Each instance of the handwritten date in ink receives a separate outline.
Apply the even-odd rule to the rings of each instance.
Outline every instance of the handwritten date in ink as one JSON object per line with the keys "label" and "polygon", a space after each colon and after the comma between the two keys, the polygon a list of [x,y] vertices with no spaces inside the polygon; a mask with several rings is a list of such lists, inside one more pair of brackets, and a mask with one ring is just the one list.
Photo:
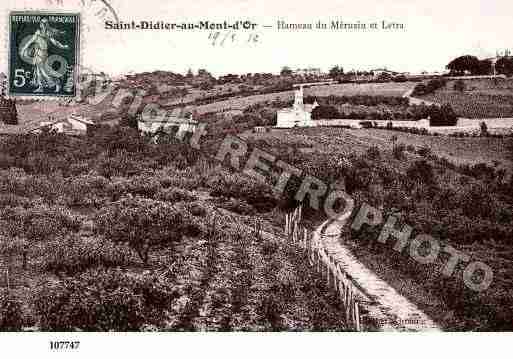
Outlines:
{"label": "handwritten date in ink", "polygon": [[243,34],[231,31],[225,32],[218,31],[214,31],[209,33],[208,39],[212,46],[220,46],[220,47],[231,44],[236,44],[234,45],[245,43],[250,44],[254,44],[259,43],[260,39],[259,35],[256,33]]}

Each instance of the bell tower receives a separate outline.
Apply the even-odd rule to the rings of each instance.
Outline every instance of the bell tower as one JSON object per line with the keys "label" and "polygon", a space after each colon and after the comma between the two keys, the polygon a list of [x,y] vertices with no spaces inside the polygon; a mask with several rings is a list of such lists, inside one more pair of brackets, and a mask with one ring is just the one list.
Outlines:
{"label": "bell tower", "polygon": [[294,108],[296,110],[302,110],[304,107],[303,97],[304,97],[303,87],[301,84],[298,89],[295,91]]}

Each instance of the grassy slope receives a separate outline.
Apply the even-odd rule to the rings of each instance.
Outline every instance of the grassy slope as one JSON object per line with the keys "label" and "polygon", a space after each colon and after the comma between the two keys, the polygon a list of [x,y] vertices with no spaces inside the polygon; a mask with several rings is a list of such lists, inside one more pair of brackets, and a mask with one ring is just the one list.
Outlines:
{"label": "grassy slope", "polygon": [[498,79],[497,82],[494,80],[464,80],[466,86],[464,92],[454,91],[454,85],[455,81],[449,81],[446,87],[438,90],[435,93],[424,96],[421,98],[438,103],[449,103],[454,109],[459,116],[469,118],[492,118],[513,117],[513,80],[509,79]]}
{"label": "grassy slope", "polygon": [[[354,242],[354,253],[399,291],[425,310],[449,329],[482,329],[496,324],[487,322],[487,309],[489,305],[500,312],[502,316],[507,316],[509,305],[505,302],[513,273],[513,259],[511,250],[504,244],[499,244],[484,237],[479,241],[465,244],[449,241],[450,244],[470,255],[473,260],[480,260],[491,266],[494,271],[494,282],[488,290],[478,295],[470,293],[475,299],[479,298],[482,302],[479,312],[470,312],[460,292],[448,297],[440,290],[454,286],[458,288],[462,272],[448,279],[442,279],[438,269],[444,266],[445,257],[435,266],[419,266],[409,259],[406,252],[395,256],[375,243],[362,246],[362,242]],[[378,146],[383,157],[375,164],[404,174],[407,168],[416,160],[421,159],[417,154],[407,153],[406,159],[402,161],[397,160],[391,156],[392,143],[389,139],[395,134],[399,142],[419,147],[426,146],[439,156],[444,156],[458,163],[475,164],[483,161],[490,163],[496,160],[501,161],[504,168],[511,167],[511,162],[506,158],[507,153],[502,139],[469,138],[462,141],[453,138],[427,137],[381,130],[352,130],[319,128],[315,129],[281,130],[265,134],[246,134],[256,139],[263,138],[269,143],[289,143],[303,148],[303,152],[320,158],[340,155],[363,154],[372,146]],[[438,182],[458,188],[462,176],[435,163],[432,163],[437,172],[436,178]],[[427,234],[435,228],[422,228]],[[427,205],[430,201],[430,197],[423,197]],[[421,223],[410,223],[414,228]],[[500,239],[507,243],[507,238]],[[460,312],[456,315],[455,310]]]}

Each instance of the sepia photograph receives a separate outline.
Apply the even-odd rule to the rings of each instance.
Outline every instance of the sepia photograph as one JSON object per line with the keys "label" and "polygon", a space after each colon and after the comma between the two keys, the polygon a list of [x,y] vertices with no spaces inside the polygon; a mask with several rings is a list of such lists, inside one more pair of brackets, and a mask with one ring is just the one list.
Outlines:
{"label": "sepia photograph", "polygon": [[304,356],[363,355],[362,350],[373,349],[372,357],[402,348],[401,355],[429,355],[418,347],[465,348],[452,354],[465,357],[504,355],[495,338],[507,342],[513,329],[513,44],[512,35],[513,5],[510,1],[322,0],[315,2],[222,0],[215,2],[92,0],[3,0],[0,9],[0,340],[10,357],[31,349],[34,355],[64,353],[105,355],[122,347],[128,355],[149,346],[156,356],[175,346],[177,356],[210,356],[230,349],[237,356]]}

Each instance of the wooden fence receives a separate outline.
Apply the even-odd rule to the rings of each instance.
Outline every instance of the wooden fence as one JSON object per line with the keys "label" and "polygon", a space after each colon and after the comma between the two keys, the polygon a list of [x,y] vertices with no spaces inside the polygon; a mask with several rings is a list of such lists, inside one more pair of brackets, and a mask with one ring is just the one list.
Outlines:
{"label": "wooden fence", "polygon": [[320,274],[327,282],[328,288],[332,288],[338,295],[345,312],[346,322],[349,327],[356,331],[362,331],[360,312],[360,305],[355,295],[357,290],[350,278],[339,263],[325,249],[321,243],[321,236],[320,229],[315,232],[310,232],[300,224],[302,212],[302,208],[298,207],[293,212],[286,215],[285,226],[285,236],[295,245],[305,251],[308,258],[310,266]]}

